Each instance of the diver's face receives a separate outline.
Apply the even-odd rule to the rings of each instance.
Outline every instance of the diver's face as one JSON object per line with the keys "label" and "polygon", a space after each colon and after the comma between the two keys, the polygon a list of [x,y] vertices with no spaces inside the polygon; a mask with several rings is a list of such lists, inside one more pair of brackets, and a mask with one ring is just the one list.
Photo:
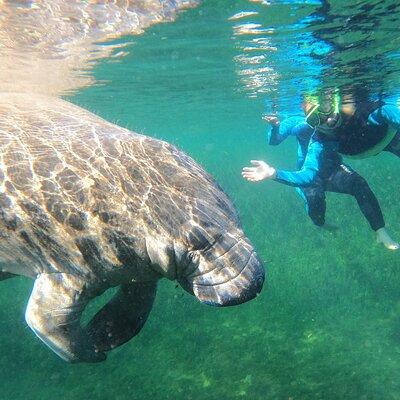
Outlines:
{"label": "diver's face", "polygon": [[327,101],[325,102],[321,102],[321,104],[309,105],[303,107],[306,113],[306,121],[308,125],[319,132],[329,136],[333,135],[336,128],[340,126],[342,119],[340,113],[335,112],[335,110],[331,102]]}
{"label": "diver's face", "polygon": [[339,128],[342,122],[342,117],[340,113],[336,113],[328,116],[325,121],[320,124],[320,125],[316,127],[316,131],[322,133],[326,136],[332,136],[336,133],[336,129]]}
{"label": "diver's face", "polygon": [[321,113],[326,114],[330,114],[334,112],[334,107],[330,98],[325,98],[320,101],[319,110]]}

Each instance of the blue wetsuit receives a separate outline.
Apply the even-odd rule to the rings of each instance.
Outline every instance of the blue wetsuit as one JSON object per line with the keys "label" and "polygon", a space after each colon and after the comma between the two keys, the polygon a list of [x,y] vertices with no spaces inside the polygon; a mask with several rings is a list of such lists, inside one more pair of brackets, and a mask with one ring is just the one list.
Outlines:
{"label": "blue wetsuit", "polygon": [[305,201],[308,214],[316,226],[322,226],[325,222],[326,205],[325,196],[325,191],[348,194],[354,196],[362,212],[374,231],[385,226],[384,219],[378,201],[366,181],[350,167],[342,163],[342,158],[338,152],[338,143],[334,141],[321,141],[318,135],[305,122],[304,117],[291,117],[284,120],[277,126],[272,126],[268,133],[268,144],[277,145],[290,136],[296,137],[298,144],[298,155],[297,164],[298,170],[294,172],[278,170],[275,180],[291,186],[298,186],[297,190]]}
{"label": "blue wetsuit", "polygon": [[[338,153],[343,146],[346,150],[353,150],[357,154],[356,146],[367,146],[366,140],[369,141],[374,140],[375,136],[386,133],[389,125],[400,131],[400,109],[394,105],[384,104],[366,115],[365,117],[356,113],[354,116],[347,118],[342,126],[338,128],[336,133],[328,138],[317,132],[313,133],[310,127],[303,121],[304,127],[301,129],[306,129],[311,130],[311,139],[309,143],[307,151],[303,151],[306,155],[299,171],[291,171],[277,170],[276,180],[282,183],[293,186],[302,187],[313,185],[318,178],[326,178],[330,174],[337,164],[342,162],[341,157]],[[398,132],[384,150],[392,153],[400,157],[400,133]],[[279,133],[282,137],[290,135],[286,130],[285,126],[290,132],[291,126],[295,122],[287,122]],[[355,133],[354,140],[347,144],[346,140]],[[294,132],[298,131],[301,128],[297,127]],[[352,149],[347,149],[351,145]],[[345,151],[348,155],[350,151]]]}
{"label": "blue wetsuit", "polygon": [[302,187],[310,186],[315,184],[317,180],[328,178],[336,167],[341,164],[342,159],[338,152],[338,145],[337,141],[326,141],[322,142],[319,137],[310,126],[305,123],[304,117],[290,117],[280,123],[279,127],[273,126],[271,130],[268,134],[268,143],[272,145],[276,145],[280,143],[289,136],[296,136],[298,143],[298,150],[297,171],[293,171],[277,170],[275,180],[291,186]]}

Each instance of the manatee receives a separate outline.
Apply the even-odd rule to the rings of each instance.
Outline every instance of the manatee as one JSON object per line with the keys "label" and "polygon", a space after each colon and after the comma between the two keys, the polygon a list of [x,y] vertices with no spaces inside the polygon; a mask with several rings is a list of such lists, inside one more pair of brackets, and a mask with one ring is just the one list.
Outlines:
{"label": "manatee", "polygon": [[[260,292],[264,281],[264,268],[252,245],[243,233],[237,213],[231,201],[210,175],[205,172],[193,159],[169,143],[138,134],[108,122],[81,108],[61,99],[32,94],[0,93],[0,281],[18,275],[34,278],[34,285],[26,310],[26,321],[35,334],[60,357],[69,362],[98,362],[104,360],[108,351],[128,341],[140,331],[149,315],[156,293],[158,279],[165,278],[175,280],[202,303],[215,306],[232,306],[251,300]],[[112,287],[118,287],[116,294],[84,327],[81,321],[82,312],[90,301]]]}

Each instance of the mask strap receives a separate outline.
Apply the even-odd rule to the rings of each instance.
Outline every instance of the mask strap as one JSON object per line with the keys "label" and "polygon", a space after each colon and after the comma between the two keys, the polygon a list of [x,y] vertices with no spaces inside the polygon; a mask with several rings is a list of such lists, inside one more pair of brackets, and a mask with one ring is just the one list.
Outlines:
{"label": "mask strap", "polygon": [[318,109],[319,105],[320,104],[316,104],[316,106],[315,104],[307,114],[306,116],[306,120]]}

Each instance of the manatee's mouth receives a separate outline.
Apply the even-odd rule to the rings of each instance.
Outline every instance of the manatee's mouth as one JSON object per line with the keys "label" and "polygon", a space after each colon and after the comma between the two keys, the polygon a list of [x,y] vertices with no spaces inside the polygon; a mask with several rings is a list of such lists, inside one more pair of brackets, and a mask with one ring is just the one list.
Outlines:
{"label": "manatee's mouth", "polygon": [[186,269],[187,274],[178,280],[184,288],[192,293],[202,302],[209,305],[218,306],[232,306],[246,302],[256,297],[260,292],[262,288],[265,275],[263,265],[253,248],[247,239],[227,235],[205,251],[198,252]]}

